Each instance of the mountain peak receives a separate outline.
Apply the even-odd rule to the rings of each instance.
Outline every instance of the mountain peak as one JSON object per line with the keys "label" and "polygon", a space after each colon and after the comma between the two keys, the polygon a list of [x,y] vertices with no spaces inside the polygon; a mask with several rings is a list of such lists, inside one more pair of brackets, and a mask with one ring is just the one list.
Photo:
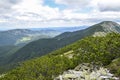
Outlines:
{"label": "mountain peak", "polygon": [[101,28],[103,28],[105,32],[119,32],[120,30],[120,25],[118,23],[111,21],[104,21],[98,24],[99,25],[103,27]]}
{"label": "mountain peak", "polygon": [[102,23],[117,23],[113,21],[101,21],[103,22],[99,22]]}
{"label": "mountain peak", "polygon": [[111,32],[120,33],[120,25],[118,23],[111,21],[104,21],[102,22],[101,22],[90,27],[86,29],[85,34],[86,32],[89,36],[91,33],[91,35],[96,36],[105,36],[106,34]]}
{"label": "mountain peak", "polygon": [[104,26],[120,26],[118,23],[111,21],[104,21],[100,23],[99,24],[99,25]]}

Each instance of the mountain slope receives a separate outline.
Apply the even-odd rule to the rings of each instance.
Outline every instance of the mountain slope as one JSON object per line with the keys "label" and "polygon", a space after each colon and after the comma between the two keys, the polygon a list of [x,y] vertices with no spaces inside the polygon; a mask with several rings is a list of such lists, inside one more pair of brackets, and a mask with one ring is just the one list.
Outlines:
{"label": "mountain slope", "polygon": [[50,31],[52,30],[48,31],[50,30],[46,31],[48,30],[44,31],[40,30],[42,31],[34,31],[27,29],[13,29],[15,30],[1,31],[0,34],[0,46],[15,45],[25,44],[38,39],[45,38],[50,38],[55,36],[61,33],[62,32],[52,31],[54,30]]}
{"label": "mountain slope", "polygon": [[85,37],[90,36],[96,36],[96,32],[98,37],[99,36],[101,35],[104,36],[108,33],[111,32],[119,33],[120,31],[120,25],[114,22],[109,21],[105,21],[103,22],[102,22],[98,24],[92,26],[86,29],[73,32],[66,32],[60,35],[55,37],[56,38],[46,39],[42,39],[32,42],[29,44],[28,44],[16,52],[11,58],[10,62],[17,62],[22,61],[36,57],[44,55],[50,52],[62,47],[72,43]]}
{"label": "mountain slope", "polygon": [[15,52],[21,48],[21,46],[14,46],[10,45],[12,46],[0,46],[0,66],[4,65],[5,64],[10,64],[8,63],[9,57],[9,56],[13,55]]}
{"label": "mountain slope", "polygon": [[110,33],[103,37],[87,37],[72,44],[55,51],[47,55],[35,59],[29,60],[25,62],[19,67],[7,73],[0,78],[2,80],[20,80],[18,79],[27,80],[52,80],[60,74],[62,74],[64,71],[75,68],[78,65],[82,63],[93,63],[93,65],[96,64],[102,64],[103,66],[103,67],[110,64],[112,60],[113,60],[120,57],[120,34],[114,33]]}
{"label": "mountain slope", "polygon": [[[56,39],[63,39],[64,38],[73,36],[78,35],[82,37],[85,36],[95,35],[96,33],[100,33],[101,32],[106,33],[113,32],[120,33],[120,25],[114,22],[110,21],[104,21],[100,23],[99,23],[89,27],[89,28],[83,30],[77,31],[72,33],[72,32],[63,33],[63,34],[57,36]],[[98,36],[99,36],[99,35],[98,34]]]}

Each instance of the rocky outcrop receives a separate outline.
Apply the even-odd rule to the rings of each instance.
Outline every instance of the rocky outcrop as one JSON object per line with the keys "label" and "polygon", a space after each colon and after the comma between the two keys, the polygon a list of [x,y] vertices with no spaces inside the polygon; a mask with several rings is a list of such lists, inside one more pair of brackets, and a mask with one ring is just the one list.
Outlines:
{"label": "rocky outcrop", "polygon": [[0,74],[0,78],[4,77],[5,75],[6,74],[2,74],[1,76]]}
{"label": "rocky outcrop", "polygon": [[115,80],[119,80],[119,78],[115,77],[114,76],[114,75],[109,72],[109,70],[100,66],[87,63],[85,63],[78,65],[74,70],[70,70],[66,71],[61,75],[60,75],[53,80],[112,80],[110,79]]}

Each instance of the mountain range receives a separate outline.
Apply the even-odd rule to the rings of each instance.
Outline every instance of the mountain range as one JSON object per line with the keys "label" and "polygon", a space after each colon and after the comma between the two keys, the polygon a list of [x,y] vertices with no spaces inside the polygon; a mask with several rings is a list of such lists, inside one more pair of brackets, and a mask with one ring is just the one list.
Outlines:
{"label": "mountain range", "polygon": [[[0,53],[0,62],[1,68],[0,70],[3,70],[0,72],[4,72],[4,67],[6,72],[8,70],[14,67],[11,67],[17,64],[15,63],[21,62],[38,57],[45,55],[60,48],[61,48],[73,43],[86,37],[92,36],[95,37],[100,36],[105,36],[109,33],[113,32],[116,33],[120,33],[120,25],[114,22],[110,21],[103,21],[103,22],[96,24],[85,29],[69,32],[65,32],[63,31],[65,33],[60,34],[61,32],[62,31],[51,30],[48,31],[44,30],[39,30],[37,31],[25,29],[24,30],[19,29],[6,31],[0,32],[0,36],[1,34],[2,36],[0,39],[2,43],[1,42]],[[39,36],[42,35],[43,37]],[[45,36],[46,34],[47,36],[47,37]],[[23,45],[22,43],[23,43],[25,44]],[[27,38],[29,37],[30,39]],[[15,43],[18,42],[17,44]],[[59,33],[60,35],[58,35]],[[20,39],[20,41],[18,40]],[[21,41],[23,42],[19,42]],[[3,44],[4,42],[5,44]],[[5,42],[6,40],[6,43]],[[4,49],[5,48],[7,49]]]}
{"label": "mountain range", "polygon": [[119,80],[120,74],[120,62],[119,64],[120,58],[120,34],[119,34],[112,32],[113,33],[109,33],[104,36],[90,36],[83,39],[78,40],[71,44],[52,52],[40,57],[25,61],[21,63],[20,62],[16,69],[15,67],[13,70],[12,70],[1,75],[0,76],[0,80],[61,80],[59,79],[66,80],[72,79],[79,80],[98,80],[96,79],[103,80]]}
{"label": "mountain range", "polygon": [[51,30],[63,32],[71,32],[84,29],[88,27],[89,26],[76,26],[72,27],[54,27],[42,28],[31,28],[30,30],[38,31],[43,30],[45,31],[46,29],[46,31]]}
{"label": "mountain range", "polygon": [[103,21],[103,22],[96,24],[85,29],[72,32],[66,32],[59,35],[53,38],[47,39],[40,39],[36,41],[34,41],[28,44],[20,49],[14,54],[12,56],[10,61],[13,62],[17,62],[26,60],[37,57],[41,56],[53,51],[58,49],[59,48],[63,47],[74,42],[89,36],[105,36],[106,34],[111,32],[120,33],[120,25],[114,22],[110,21]]}

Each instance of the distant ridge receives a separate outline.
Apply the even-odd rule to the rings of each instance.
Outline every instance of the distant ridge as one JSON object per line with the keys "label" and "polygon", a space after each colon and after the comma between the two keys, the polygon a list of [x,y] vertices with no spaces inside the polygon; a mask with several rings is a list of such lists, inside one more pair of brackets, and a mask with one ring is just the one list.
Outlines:
{"label": "distant ridge", "polygon": [[16,45],[23,45],[28,43],[32,41],[44,38],[51,38],[57,35],[61,34],[62,33],[54,30],[47,30],[43,31],[45,30],[38,31],[34,31],[27,29],[12,29],[14,30],[0,31],[0,46]]}

